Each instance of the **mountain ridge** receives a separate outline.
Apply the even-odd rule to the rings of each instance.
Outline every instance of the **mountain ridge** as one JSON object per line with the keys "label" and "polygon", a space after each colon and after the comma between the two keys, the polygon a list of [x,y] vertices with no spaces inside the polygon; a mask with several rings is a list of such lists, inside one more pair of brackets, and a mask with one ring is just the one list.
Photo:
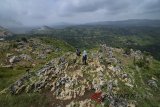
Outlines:
{"label": "mountain ridge", "polygon": [[[144,26],[143,27],[149,26],[147,27],[160,27],[160,20],[156,19],[155,20],[153,19],[127,19],[129,20],[113,21],[100,21],[96,22],[82,23],[84,24],[80,23],[79,24],[77,23],[78,24],[73,23],[75,24],[64,22],[55,24],[45,25],[51,28],[58,29],[64,29],[69,27],[84,26],[115,26],[120,27],[135,26],[142,26],[140,27]],[[8,29],[15,33],[24,33],[28,32],[27,33],[32,30],[34,29],[34,30],[39,28],[44,26],[37,26],[31,27],[33,26],[28,27],[20,26],[18,27],[8,27]],[[21,30],[18,30],[19,29]]]}
{"label": "mountain ridge", "polygon": [[122,27],[129,26],[143,26],[156,27],[160,27],[160,20],[156,19],[157,20],[149,19],[128,19],[128,20],[114,21],[102,21],[90,23],[84,24],[85,25],[102,25],[106,26],[104,25],[117,26],[124,26]]}

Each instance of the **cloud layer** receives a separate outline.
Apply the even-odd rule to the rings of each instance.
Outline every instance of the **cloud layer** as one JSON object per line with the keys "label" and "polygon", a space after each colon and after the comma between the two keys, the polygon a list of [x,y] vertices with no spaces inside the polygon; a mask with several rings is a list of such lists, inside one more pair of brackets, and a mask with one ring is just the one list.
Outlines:
{"label": "cloud layer", "polygon": [[72,23],[83,23],[96,21],[111,20],[115,20],[136,19],[160,19],[160,0],[0,0],[0,25],[5,26],[23,26],[21,25],[28,26],[47,25],[51,25],[55,23],[65,22]]}

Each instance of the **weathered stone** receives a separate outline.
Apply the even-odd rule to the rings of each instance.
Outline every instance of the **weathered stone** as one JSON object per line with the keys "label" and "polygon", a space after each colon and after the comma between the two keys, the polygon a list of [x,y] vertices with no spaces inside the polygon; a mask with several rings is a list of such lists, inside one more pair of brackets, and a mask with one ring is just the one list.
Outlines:
{"label": "weathered stone", "polygon": [[16,84],[12,84],[9,88],[9,90],[11,94],[15,94],[17,89],[15,85]]}
{"label": "weathered stone", "polygon": [[18,56],[14,56],[10,58],[9,61],[11,64],[15,63],[20,61],[20,58]]}
{"label": "weathered stone", "polygon": [[26,86],[24,85],[23,85],[19,88],[18,88],[15,94],[19,94],[25,90]]}
{"label": "weathered stone", "polygon": [[27,86],[26,89],[27,94],[28,93],[35,88],[35,84],[34,83],[32,84]]}
{"label": "weathered stone", "polygon": [[0,95],[5,94],[7,93],[8,89],[6,88],[5,90],[4,88],[1,92],[0,90]]}
{"label": "weathered stone", "polygon": [[124,84],[132,88],[135,87],[133,85],[129,83],[126,83]]}
{"label": "weathered stone", "polygon": [[44,51],[48,54],[49,54],[53,51],[51,49],[47,49]]}
{"label": "weathered stone", "polygon": [[128,74],[122,74],[122,77],[123,79],[128,78]]}
{"label": "weathered stone", "polygon": [[158,88],[157,84],[155,80],[148,80],[148,85],[152,87]]}
{"label": "weathered stone", "polygon": [[33,61],[32,60],[31,56],[30,56],[26,54],[21,54],[19,57],[22,59],[29,61]]}
{"label": "weathered stone", "polygon": [[23,81],[21,79],[16,82],[16,83],[19,88],[23,83]]}
{"label": "weathered stone", "polygon": [[37,58],[40,59],[45,59],[47,57],[46,54],[39,54]]}

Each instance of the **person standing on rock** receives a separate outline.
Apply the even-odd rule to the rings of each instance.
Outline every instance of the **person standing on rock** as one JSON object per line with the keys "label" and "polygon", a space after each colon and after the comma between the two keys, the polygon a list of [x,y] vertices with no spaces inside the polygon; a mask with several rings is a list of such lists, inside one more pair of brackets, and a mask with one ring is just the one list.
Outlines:
{"label": "person standing on rock", "polygon": [[87,62],[87,53],[85,49],[83,52],[82,62],[84,62],[82,63],[86,65],[87,64],[86,60]]}
{"label": "person standing on rock", "polygon": [[81,56],[81,53],[79,49],[77,47],[76,52],[77,57],[78,56]]}

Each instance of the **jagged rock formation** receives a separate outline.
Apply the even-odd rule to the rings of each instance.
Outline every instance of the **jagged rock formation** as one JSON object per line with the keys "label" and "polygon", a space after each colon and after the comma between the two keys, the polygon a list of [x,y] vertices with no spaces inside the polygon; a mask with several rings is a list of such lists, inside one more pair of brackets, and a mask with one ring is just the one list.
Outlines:
{"label": "jagged rock formation", "polygon": [[[93,52],[90,54],[87,63],[87,65],[83,65],[81,61],[81,57],[77,57],[75,53],[69,52],[58,58],[53,59],[50,61],[40,69],[35,72],[31,72],[26,74],[6,89],[5,88],[5,92],[9,92],[16,95],[24,92],[28,93],[35,92],[45,92],[45,90],[49,90],[57,100],[65,101],[68,100],[72,100],[68,104],[63,106],[71,107],[75,106],[84,107],[95,107],[93,102],[88,95],[84,99],[80,101],[75,100],[80,97],[85,96],[86,91],[90,91],[93,93],[101,92],[104,97],[103,102],[101,102],[101,106],[120,107],[135,107],[137,103],[135,99],[133,100],[123,95],[126,90],[126,88],[134,93],[137,92],[133,89],[138,86],[134,77],[134,72],[127,72],[127,67],[129,63],[117,56],[121,56],[127,58],[133,63],[134,59],[143,59],[143,54],[139,51],[135,51],[131,50],[131,55],[124,55],[124,49],[119,49],[108,47],[105,45],[101,45],[99,51]],[[151,79],[153,80],[148,80],[148,85],[158,88],[157,83],[156,85],[157,80]],[[108,105],[104,105],[106,100],[109,102]],[[136,69],[139,69],[138,65]],[[150,96],[149,94],[146,96]]]}

